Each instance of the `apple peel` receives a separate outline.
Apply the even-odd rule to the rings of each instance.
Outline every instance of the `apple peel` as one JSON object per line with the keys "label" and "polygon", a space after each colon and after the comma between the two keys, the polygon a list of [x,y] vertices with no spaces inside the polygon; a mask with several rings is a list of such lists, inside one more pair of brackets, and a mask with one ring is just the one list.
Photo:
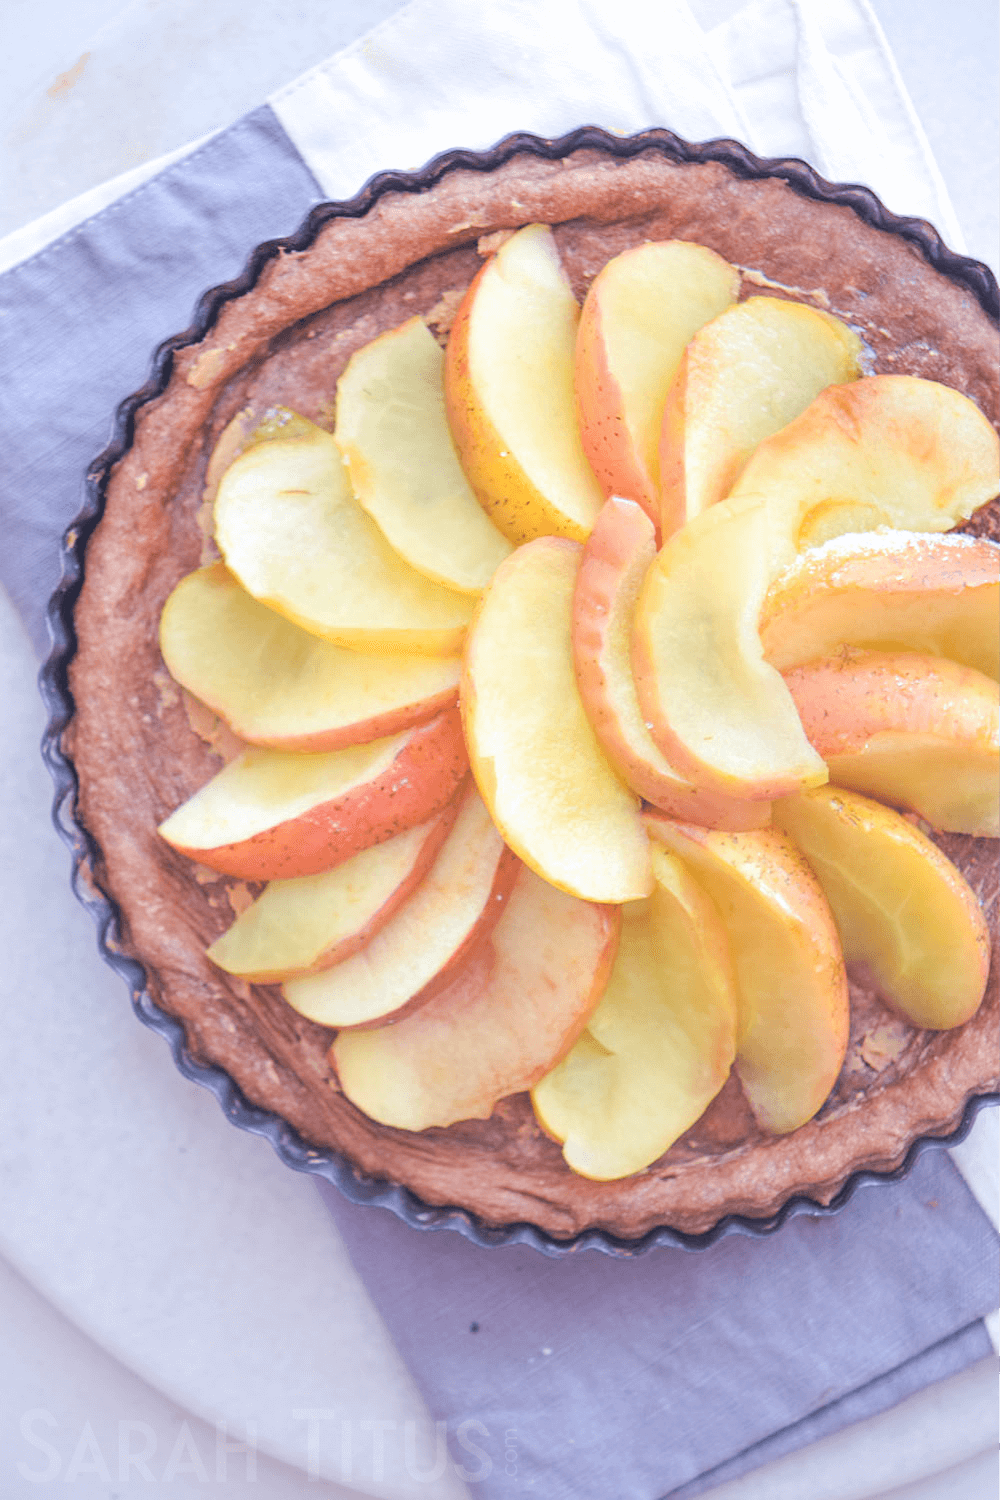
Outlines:
{"label": "apple peel", "polygon": [[208,957],[225,971],[252,982],[272,983],[296,976],[318,972],[351,956],[365,947],[424,878],[457,816],[459,798],[432,820],[355,854],[330,871],[317,875],[270,882],[263,892],[207,950]]}
{"label": "apple peel", "polygon": [[764,1129],[780,1135],[805,1124],[821,1108],[836,1080],[845,1056],[849,1026],[848,989],[841,946],[830,907],[808,862],[790,838],[776,828],[739,833],[707,830],[646,814],[649,834],[681,859],[715,903],[730,939],[738,989],[738,1026],[735,1068],[755,1117]]}
{"label": "apple peel", "polygon": [[474,787],[465,794],[455,822],[424,880],[363,949],[322,972],[286,982],[282,991],[293,1008],[312,1021],[331,1027],[371,1026],[403,1015],[428,1000],[493,931],[516,877],[520,864],[503,843]]}
{"label": "apple peel", "polygon": [[913,653],[845,653],[790,670],[784,675],[808,738],[829,767],[830,781],[914,812],[940,830],[994,838],[1000,836],[1000,686],[991,678],[947,659]]}
{"label": "apple peel", "polygon": [[450,710],[416,729],[360,746],[312,755],[259,748],[244,751],[159,826],[160,835],[181,852],[216,870],[250,880],[267,880],[319,874],[359,851],[429,819],[449,801],[469,769],[458,710]]}
{"label": "apple peel", "polygon": [[213,710],[245,742],[278,749],[317,752],[345,748],[379,739],[427,721],[458,702],[459,658],[348,650],[313,635],[250,596],[220,561],[184,576],[168,598],[160,619],[160,646],[168,670],[178,683]]}
{"label": "apple peel", "polygon": [[554,888],[523,866],[490,940],[452,981],[417,1010],[394,1025],[371,1030],[341,1032],[333,1043],[330,1056],[345,1095],[371,1118],[398,1128],[416,1131],[469,1119],[487,1119],[500,1098],[531,1088],[571,1047],[589,1018],[605,986],[615,954],[621,918],[619,908],[583,902]]}

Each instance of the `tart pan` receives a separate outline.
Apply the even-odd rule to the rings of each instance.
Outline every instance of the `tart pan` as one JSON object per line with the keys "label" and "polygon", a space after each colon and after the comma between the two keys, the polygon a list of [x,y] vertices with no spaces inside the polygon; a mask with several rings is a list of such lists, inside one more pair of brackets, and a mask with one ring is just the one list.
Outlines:
{"label": "tart pan", "polygon": [[123,911],[104,889],[103,852],[80,814],[80,785],[69,745],[75,709],[69,679],[78,644],[73,614],[83,585],[87,545],[104,512],[111,472],[132,448],[137,413],[166,392],[177,356],[209,335],[227,304],[253,290],[274,258],[306,252],[332,220],[362,218],[387,195],[423,193],[456,173],[492,173],[518,158],[561,164],[575,152],[620,163],[650,152],[673,164],[717,164],[739,179],[778,179],[797,195],[850,210],[862,223],[902,240],[993,322],[998,318],[997,284],[987,267],[949,251],[928,223],[892,216],[869,190],[859,186],[830,184],[799,160],[761,160],[736,142],[716,141],[693,146],[664,130],[652,130],[624,140],[585,126],[555,141],[517,133],[487,152],[452,151],[438,157],[417,173],[386,172],[374,177],[353,200],[316,205],[294,236],[257,246],[240,278],[208,291],[199,301],[191,327],[156,350],[148,382],[118,407],[111,445],[89,467],[85,505],[64,538],[62,580],[48,607],[54,646],[40,678],[50,717],[42,751],[56,783],[54,822],[73,852],[73,889],[98,922],[100,952],[127,982],[138,1017],[167,1038],[180,1072],[211,1089],[234,1124],[267,1137],[286,1165],[328,1178],[352,1201],[388,1207],[415,1228],[453,1228],[477,1244],[528,1243],[553,1256],[592,1246],[612,1255],[634,1255],[661,1243],[697,1250],[732,1232],[756,1235],[774,1232],[789,1216],[838,1212],[863,1183],[903,1178],[925,1146],[958,1142],[968,1131],[979,1107],[1000,1097],[983,1086],[970,1089],[939,1128],[918,1136],[890,1161],[858,1169],[821,1197],[793,1192],[764,1214],[727,1213],[695,1231],[658,1224],[631,1238],[594,1226],[563,1237],[527,1221],[494,1223],[463,1207],[427,1203],[409,1188],[365,1173],[335,1150],[310,1144],[284,1117],[251,1101],[227,1070],[197,1054],[181,1022],[156,1003],[150,977],[131,944]]}

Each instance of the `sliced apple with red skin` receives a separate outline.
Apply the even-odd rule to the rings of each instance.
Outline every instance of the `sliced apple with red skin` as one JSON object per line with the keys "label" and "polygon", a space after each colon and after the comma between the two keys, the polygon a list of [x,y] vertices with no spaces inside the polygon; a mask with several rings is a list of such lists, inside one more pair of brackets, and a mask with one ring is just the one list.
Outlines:
{"label": "sliced apple with red skin", "polygon": [[760,605],[769,583],[771,536],[767,507],[753,500],[717,504],[696,517],[666,543],[647,571],[636,608],[632,644],[633,673],[645,725],[664,755],[692,783],[722,797],[766,800],[826,781],[826,767],[804,734],[793,702],[779,673],[764,660],[757,628]]}
{"label": "sliced apple with red skin", "polygon": [[915,1026],[942,1030],[965,1023],[976,1012],[984,994],[990,965],[989,931],[977,899],[959,871],[934,844],[900,814],[847,790],[824,788],[775,804],[775,821],[798,845],[814,870],[833,909],[847,963],[876,986],[883,998]]}
{"label": "sliced apple with red skin", "polygon": [[206,952],[213,962],[228,972],[253,982],[269,983],[320,971],[361,951],[409,897],[427,873],[456,818],[461,794],[431,820],[348,858],[332,870],[316,875],[270,882],[260,896]]}
{"label": "sliced apple with red skin", "polygon": [[398,1019],[421,1004],[451,980],[493,931],[518,874],[519,861],[504,845],[474,787],[463,798],[455,822],[424,880],[362,950],[317,974],[285,982],[284,995],[293,1008],[313,1021],[332,1027],[361,1027]]}
{"label": "sliced apple with red skin", "polygon": [[639,799],[623,784],[603,753],[584,710],[576,682],[572,645],[573,594],[582,547],[564,539],[541,538],[518,549],[500,568],[482,600],[470,633],[464,659],[461,696],[466,738],[474,777],[501,833],[520,858],[545,879],[570,893],[595,902],[619,902],[647,895],[653,890],[648,841],[641,819]]}
{"label": "sliced apple with red skin", "polygon": [[470,597],[439,585],[409,566],[391,546],[354,497],[338,447],[330,434],[317,427],[299,437],[258,443],[241,454],[221,478],[215,502],[215,536],[225,562],[249,593],[306,630],[349,649],[447,656],[458,653],[473,608]]}
{"label": "sliced apple with red skin", "polygon": [[910,653],[845,653],[793,669],[784,675],[808,738],[828,765],[831,783],[859,791],[917,813],[936,828],[983,837],[1000,837],[1000,686],[991,678],[947,659]]}
{"label": "sliced apple with red skin", "polygon": [[459,658],[351,651],[322,640],[255,600],[220,562],[186,575],[171,593],[160,618],[160,644],[165,663],[177,682],[216,712],[243,741],[285,750],[326,751],[366,743],[426,722],[458,701]]}
{"label": "sliced apple with red skin", "polygon": [[255,748],[242,753],[160,825],[159,833],[177,850],[215,869],[247,880],[268,880],[318,874],[360,851],[426,821],[449,802],[468,769],[459,713],[453,709],[412,730],[364,745],[316,755]]}
{"label": "sliced apple with red skin", "polygon": [[881,525],[931,532],[945,532],[997,495],[1000,485],[1000,443],[990,423],[971,399],[943,385],[911,376],[880,375],[826,389],[792,422],[757,447],[730,493],[732,497],[765,496],[798,550],[844,533],[869,531]]}
{"label": "sliced apple with red skin", "polygon": [[998,439],[986,420],[970,400],[936,383],[900,376],[879,376],[828,389],[794,422],[757,448],[730,497],[700,513],[666,543],[647,575],[636,610],[632,665],[644,718],[662,752],[693,784],[732,795],[775,798],[822,783],[826,775],[802,731],[788,692],[774,668],[764,660],[758,625],[768,589],[805,545],[842,531],[856,531],[882,524],[927,532],[946,529],[996,493]]}
{"label": "sliced apple with red skin", "polygon": [[446,1126],[460,1120],[488,1118],[499,1099],[531,1088],[575,1042],[603,993],[614,958],[620,922],[618,908],[583,902],[559,891],[522,866],[508,901],[489,942],[458,973],[452,983],[395,1025],[361,1031],[342,1031],[333,1043],[330,1056],[345,1095],[365,1114],[383,1124],[414,1131]]}
{"label": "sliced apple with red skin", "polygon": [[338,382],[335,438],[345,459],[354,493],[396,551],[413,567],[442,585],[468,593],[480,593],[512,547],[485,514],[463,473],[449,429],[444,402],[444,353],[419,316],[371,341],[353,355]]}
{"label": "sliced apple with red skin", "polygon": [[909,650],[943,656],[1000,679],[1000,548],[994,541],[961,534],[934,534],[881,530],[841,536],[801,553],[773,583],[763,604],[759,630],[766,659],[782,671],[835,653],[844,645],[876,650]]}
{"label": "sliced apple with red skin", "polygon": [[631,789],[672,818],[736,830],[764,826],[769,822],[769,803],[731,798],[697,789],[675,770],[648,733],[641,711],[632,672],[630,651],[635,610],[643,580],[656,555],[655,528],[645,511],[633,501],[613,497],[607,501],[585,546],[577,576],[573,604],[573,644],[576,679],[584,709],[607,757]]}
{"label": "sliced apple with red skin", "polygon": [[617,958],[606,991],[573,1050],[532,1090],[532,1102],[541,1127],[563,1145],[564,1158],[574,1172],[601,1181],[628,1176],[652,1164],[696,1121],[727,1080],[734,1058],[737,1012],[735,979],[729,941],[715,905],[676,857],[654,845],[653,864],[657,885],[645,911],[624,913]]}
{"label": "sliced apple with red skin", "polygon": [[755,1116],[763,1128],[777,1134],[789,1133],[812,1118],[829,1094],[843,1063],[849,1031],[848,991],[841,948],[830,907],[808,862],[790,838],[775,828],[733,834],[682,825],[648,813],[646,821],[651,836],[679,857],[715,903],[731,941],[739,998],[735,1068]]}
{"label": "sliced apple with red skin", "polygon": [[793,420],[828,386],[855,380],[860,373],[861,342],[856,334],[834,316],[806,305],[771,297],[753,297],[721,313],[693,335],[667,393],[660,439],[661,521],[664,538],[728,493],[755,448]]}
{"label": "sliced apple with red skin", "polygon": [[483,267],[468,290],[451,330],[446,353],[445,390],[449,422],[463,468],[486,513],[509,540],[518,544],[546,534],[585,540],[604,498],[584,455],[577,426],[573,387],[574,352],[579,311],[550,228],[532,224],[515,233]]}
{"label": "sliced apple with red skin", "polygon": [[665,398],[687,344],[698,329],[737,300],[741,274],[714,251],[697,244],[676,240],[641,244],[611,259],[593,280],[584,303],[576,343],[575,384],[583,449],[606,496],[619,495],[637,502],[658,525],[660,516],[660,466],[658,449]]}

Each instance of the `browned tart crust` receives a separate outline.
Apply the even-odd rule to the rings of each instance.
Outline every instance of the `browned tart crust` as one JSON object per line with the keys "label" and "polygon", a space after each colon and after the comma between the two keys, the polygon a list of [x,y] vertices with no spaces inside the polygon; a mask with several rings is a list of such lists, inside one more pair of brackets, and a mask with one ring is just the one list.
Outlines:
{"label": "browned tart crust", "polygon": [[[331,1033],[295,1014],[274,987],[249,987],[214,968],[204,949],[231,922],[238,882],[194,866],[158,838],[156,825],[218,769],[218,757],[192,728],[185,703],[165,672],[157,644],[159,611],[178,578],[201,563],[206,536],[199,522],[208,457],[225,424],[242,408],[284,404],[331,428],[336,380],[354,349],[418,312],[441,330],[481,263],[481,239],[535,221],[551,223],[578,295],[610,257],[644,239],[687,238],[709,246],[745,270],[745,296],[780,283],[778,292],[828,308],[863,332],[876,371],[914,374],[941,381],[970,395],[997,424],[997,332],[973,294],[933,268],[906,239],[865,224],[848,206],[814,201],[777,178],[744,181],[719,162],[674,162],[652,149],[624,161],[586,148],[554,162],[522,153],[490,173],[455,169],[424,193],[389,192],[361,218],[334,218],[306,252],[277,255],[247,294],[228,302],[202,342],[178,352],[165,394],[138,410],[134,443],[111,474],[104,516],[87,547],[84,582],[74,616],[79,647],[69,675],[76,712],[63,741],[79,775],[78,816],[100,850],[90,873],[121,911],[121,946],[144,965],[153,1001],[182,1022],[192,1055],[224,1067],[249,1100],[281,1115],[310,1143],[335,1148],[366,1173],[408,1186],[427,1204],[461,1205],[492,1225],[526,1221],[559,1238],[596,1226],[628,1240],[661,1225],[701,1233],[729,1212],[767,1217],[796,1192],[828,1203],[855,1169],[896,1167],[917,1135],[954,1129],[970,1096],[997,1086],[997,963],[981,1010],[965,1027],[943,1034],[914,1030],[854,985],[852,1039],[842,1077],[817,1119],[787,1138],[765,1138],[757,1129],[734,1078],[696,1126],[654,1166],[624,1181],[597,1183],[574,1176],[535,1124],[526,1095],[504,1100],[491,1118],[415,1135],[374,1124],[343,1098],[326,1059]],[[962,869],[992,917],[999,893],[994,845],[959,836],[938,840]],[[1000,535],[996,501],[976,517],[968,529]]]}

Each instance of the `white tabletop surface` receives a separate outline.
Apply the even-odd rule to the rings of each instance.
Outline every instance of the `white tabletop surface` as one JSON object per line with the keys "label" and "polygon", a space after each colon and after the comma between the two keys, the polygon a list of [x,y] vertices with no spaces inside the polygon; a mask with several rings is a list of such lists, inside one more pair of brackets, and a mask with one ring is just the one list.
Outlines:
{"label": "white tabletop surface", "polygon": [[[176,1075],[159,1040],[130,1019],[120,981],[97,960],[91,925],[66,890],[67,856],[45,825],[50,789],[35,752],[43,718],[27,643],[5,599],[0,596],[0,700],[5,708],[0,784],[12,795],[0,829],[4,908],[12,918],[4,970],[4,1006],[18,1007],[4,1068],[37,1072],[38,1110],[0,1127],[0,1495],[18,1500],[48,1480],[94,1500],[154,1493],[295,1496],[357,1493],[320,1476],[340,1473],[345,1432],[356,1450],[352,1482],[366,1493],[444,1497],[462,1492],[457,1479],[416,1482],[390,1440],[379,1472],[373,1445],[379,1420],[399,1436],[428,1422],[424,1406],[346,1259],[311,1183],[282,1168],[264,1143],[228,1127],[211,1098]],[[220,126],[396,8],[396,1],[268,0],[36,0],[7,8],[0,74],[5,184],[0,193],[0,235],[79,192]],[[718,1500],[854,1500],[994,1500],[996,1361],[989,1360],[886,1414],[717,1492]],[[998,263],[996,21],[993,0],[873,0],[945,178],[971,254]],[[53,1101],[46,1065],[77,1056],[71,1095]],[[90,1080],[110,1078],[127,1106],[116,1121]],[[260,1452],[250,1461],[237,1444],[256,1421]],[[728,0],[693,0],[704,20],[726,12]],[[232,1291],[255,1283],[271,1293],[251,1306]]]}

